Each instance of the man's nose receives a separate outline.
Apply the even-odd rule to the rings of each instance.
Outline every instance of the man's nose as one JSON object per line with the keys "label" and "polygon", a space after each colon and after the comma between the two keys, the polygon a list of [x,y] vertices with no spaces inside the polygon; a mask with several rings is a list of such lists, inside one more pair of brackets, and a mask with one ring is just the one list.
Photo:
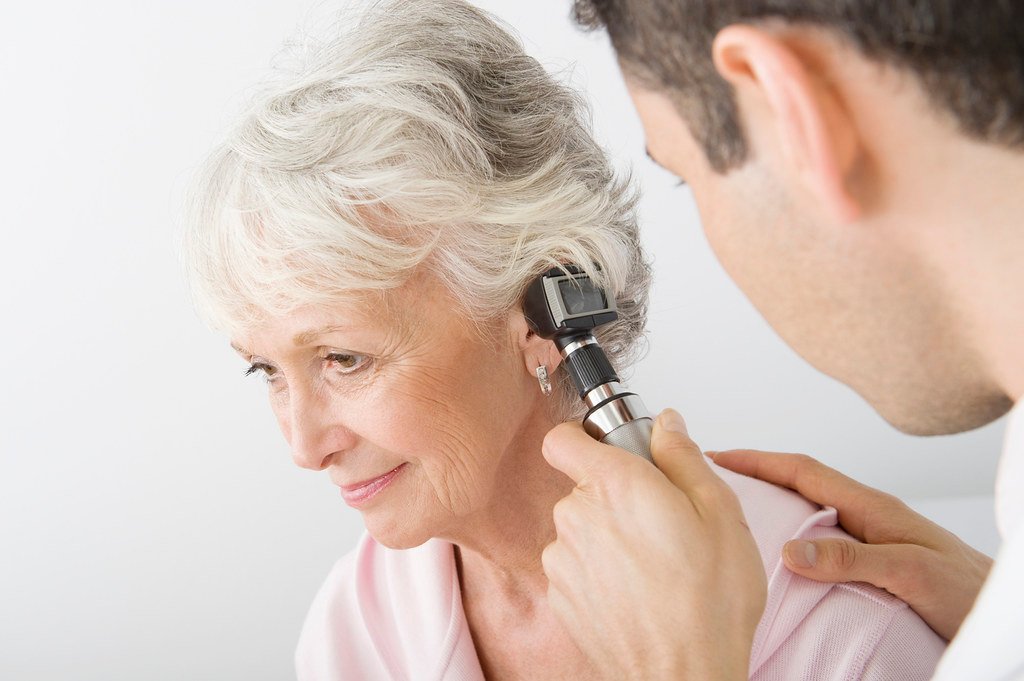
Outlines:
{"label": "man's nose", "polygon": [[343,425],[329,398],[312,391],[303,394],[293,394],[290,403],[290,444],[293,461],[300,467],[316,471],[325,469],[339,456],[352,447],[354,440],[352,432]]}

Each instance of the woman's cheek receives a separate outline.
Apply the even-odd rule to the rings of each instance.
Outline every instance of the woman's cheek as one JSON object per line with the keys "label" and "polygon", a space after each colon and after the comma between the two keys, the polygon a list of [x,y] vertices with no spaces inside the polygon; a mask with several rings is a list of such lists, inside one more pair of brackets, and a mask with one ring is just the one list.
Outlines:
{"label": "woman's cheek", "polygon": [[445,510],[452,515],[459,515],[479,506],[481,489],[476,472],[468,462],[457,457],[438,456],[435,451],[430,459],[423,461],[423,467],[434,495]]}

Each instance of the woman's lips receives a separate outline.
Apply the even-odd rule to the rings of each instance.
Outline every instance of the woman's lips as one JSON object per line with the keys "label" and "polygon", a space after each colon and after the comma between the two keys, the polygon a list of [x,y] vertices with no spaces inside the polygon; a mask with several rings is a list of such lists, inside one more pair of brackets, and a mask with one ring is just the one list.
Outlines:
{"label": "woman's lips", "polygon": [[376,478],[351,485],[340,485],[342,498],[350,507],[356,507],[365,504],[386,488],[403,468],[406,464],[404,463]]}

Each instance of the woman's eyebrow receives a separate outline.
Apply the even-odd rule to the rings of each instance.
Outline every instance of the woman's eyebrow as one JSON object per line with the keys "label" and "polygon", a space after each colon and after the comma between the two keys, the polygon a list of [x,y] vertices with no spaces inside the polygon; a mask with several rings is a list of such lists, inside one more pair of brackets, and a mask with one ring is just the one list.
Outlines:
{"label": "woman's eyebrow", "polygon": [[309,345],[316,339],[321,336],[346,328],[345,326],[335,324],[314,329],[306,330],[295,335],[292,340],[294,345],[299,346]]}
{"label": "woman's eyebrow", "polygon": [[245,358],[251,357],[253,354],[244,348],[233,342],[230,343],[230,347]]}

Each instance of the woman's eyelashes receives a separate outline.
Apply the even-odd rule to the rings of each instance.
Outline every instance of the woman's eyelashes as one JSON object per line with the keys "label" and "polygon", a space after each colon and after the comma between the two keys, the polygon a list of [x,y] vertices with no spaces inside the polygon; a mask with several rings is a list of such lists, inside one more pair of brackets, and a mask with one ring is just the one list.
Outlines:
{"label": "woman's eyelashes", "polygon": [[[327,369],[338,374],[346,375],[353,374],[368,366],[371,358],[366,355],[348,352],[327,352],[321,359]],[[277,368],[262,359],[253,358],[244,373],[246,377],[257,373],[269,383],[274,381],[278,373]]]}
{"label": "woman's eyelashes", "polygon": [[365,367],[369,362],[369,357],[367,356],[354,353],[342,352],[330,352],[325,355],[325,360],[332,365],[335,370],[343,374],[351,374]]}
{"label": "woman's eyelashes", "polygon": [[244,373],[245,376],[249,376],[255,374],[260,374],[263,379],[268,381],[271,380],[276,372],[275,368],[269,364],[258,360],[252,360],[249,366]]}

